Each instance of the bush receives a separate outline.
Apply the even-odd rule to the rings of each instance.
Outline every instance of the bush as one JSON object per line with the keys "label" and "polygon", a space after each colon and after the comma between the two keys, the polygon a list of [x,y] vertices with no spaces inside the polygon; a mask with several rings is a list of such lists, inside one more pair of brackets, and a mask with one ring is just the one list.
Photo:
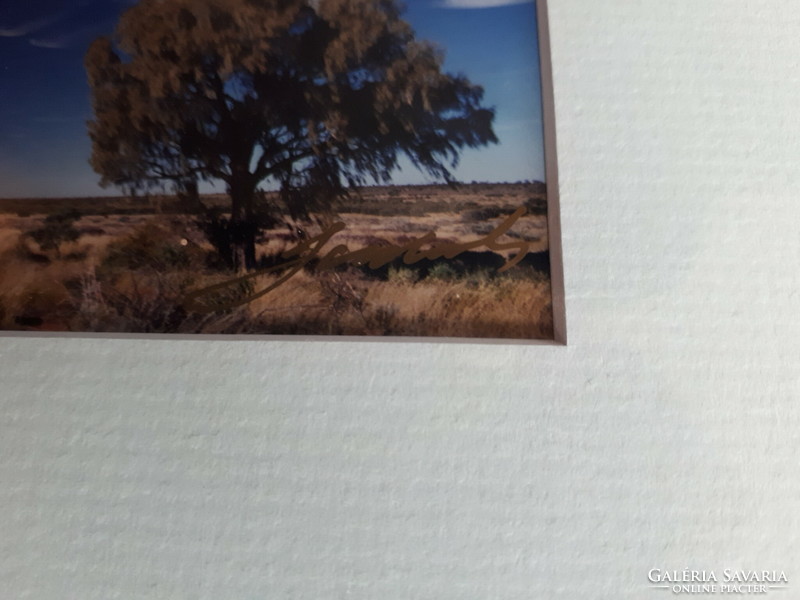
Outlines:
{"label": "bush", "polygon": [[74,227],[74,223],[81,218],[81,214],[76,209],[47,216],[42,227],[27,234],[38,244],[42,251],[54,250],[57,257],[61,256],[60,246],[64,243],[74,241],[80,238],[80,232]]}
{"label": "bush", "polygon": [[390,283],[405,284],[412,284],[419,280],[419,275],[417,271],[411,268],[390,265],[388,268],[387,279]]}
{"label": "bush", "polygon": [[365,317],[367,332],[374,335],[393,335],[402,332],[402,320],[400,317],[400,312],[397,306],[393,304],[387,305],[379,305]]}
{"label": "bush", "polygon": [[429,279],[450,281],[456,279],[458,276],[458,272],[449,264],[445,262],[436,262],[429,270],[427,276]]}
{"label": "bush", "polygon": [[94,273],[89,273],[71,286],[76,288],[73,298],[76,311],[71,324],[72,328],[83,331],[133,331],[151,333],[170,333],[182,331],[182,326],[191,330],[187,312],[180,306],[180,300],[193,283],[192,279],[181,274],[161,276],[155,273],[135,279],[122,279],[115,285],[98,280]]}
{"label": "bush", "polygon": [[148,268],[163,272],[175,269],[188,268],[191,262],[190,250],[188,246],[181,245],[178,240],[170,241],[174,234],[155,222],[148,222],[125,238],[111,243],[108,247],[106,256],[101,265],[101,271],[106,272],[112,270],[136,270]]}
{"label": "bush", "polygon": [[524,205],[530,215],[547,215],[547,202],[545,197],[529,197],[526,201]]}

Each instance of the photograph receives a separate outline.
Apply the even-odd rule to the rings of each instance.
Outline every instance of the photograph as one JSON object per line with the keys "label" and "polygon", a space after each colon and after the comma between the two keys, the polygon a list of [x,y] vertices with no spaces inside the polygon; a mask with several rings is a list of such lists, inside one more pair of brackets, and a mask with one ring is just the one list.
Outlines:
{"label": "photograph", "polygon": [[14,4],[0,15],[0,328],[8,332],[211,335],[345,336],[558,341],[563,319],[552,115],[541,8],[537,3],[458,0],[88,0],[65,6],[58,0]]}

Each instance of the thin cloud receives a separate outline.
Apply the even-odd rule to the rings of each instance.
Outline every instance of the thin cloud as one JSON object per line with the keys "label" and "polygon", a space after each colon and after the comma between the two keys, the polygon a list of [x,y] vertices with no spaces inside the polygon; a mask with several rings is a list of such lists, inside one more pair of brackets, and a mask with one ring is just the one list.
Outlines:
{"label": "thin cloud", "polygon": [[499,7],[530,2],[534,0],[444,0],[442,4],[443,8],[460,9],[474,9]]}
{"label": "thin cloud", "polygon": [[30,45],[40,48],[53,49],[61,49],[67,46],[67,42],[61,39],[55,38],[53,39],[30,39],[29,41]]}
{"label": "thin cloud", "polygon": [[22,37],[45,28],[53,24],[61,19],[64,13],[59,13],[42,18],[32,20],[14,27],[0,27],[0,37]]}
{"label": "thin cloud", "polygon": [[32,46],[50,49],[62,49],[81,41],[85,38],[95,36],[104,29],[102,24],[95,24],[88,27],[84,27],[76,30],[47,38],[42,38],[30,39],[29,42]]}

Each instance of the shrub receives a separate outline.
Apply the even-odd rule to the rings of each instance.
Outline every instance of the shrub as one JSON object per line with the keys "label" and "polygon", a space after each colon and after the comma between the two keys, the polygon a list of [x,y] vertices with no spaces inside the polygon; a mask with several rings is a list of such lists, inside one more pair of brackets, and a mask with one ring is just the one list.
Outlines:
{"label": "shrub", "polygon": [[465,282],[468,288],[474,289],[489,283],[498,277],[496,271],[486,268],[482,268],[469,272],[465,276]]}
{"label": "shrub", "polygon": [[158,271],[165,271],[189,267],[191,261],[190,248],[183,245],[164,227],[152,221],[145,224],[123,239],[113,242],[108,246],[107,253],[101,265],[101,271],[105,273],[118,270],[136,270],[148,268]]}
{"label": "shrub", "polygon": [[436,262],[429,270],[427,276],[428,278],[436,280],[444,280],[448,281],[458,278],[458,273],[449,263],[443,262]]}
{"label": "shrub", "polygon": [[44,251],[54,250],[57,257],[61,256],[60,246],[64,243],[74,241],[80,238],[80,232],[74,227],[74,223],[82,216],[79,212],[74,210],[63,212],[47,216],[42,227],[27,233],[39,246]]}
{"label": "shrub", "polygon": [[400,317],[398,307],[394,304],[379,305],[365,317],[365,323],[367,332],[374,335],[393,335],[402,332],[402,320]]}
{"label": "shrub", "polygon": [[77,286],[77,293],[74,297],[76,313],[71,326],[77,330],[157,332],[178,332],[186,323],[188,315],[180,305],[180,299],[193,282],[190,278],[180,275],[159,276],[155,274],[128,280],[123,279],[115,285],[98,280],[94,273],[89,272],[81,279]]}
{"label": "shrub", "polygon": [[530,215],[547,215],[547,202],[545,197],[530,197],[525,201],[524,205]]}
{"label": "shrub", "polygon": [[419,279],[419,275],[417,271],[413,269],[400,266],[389,266],[388,269],[387,280],[392,283],[403,284],[413,284]]}

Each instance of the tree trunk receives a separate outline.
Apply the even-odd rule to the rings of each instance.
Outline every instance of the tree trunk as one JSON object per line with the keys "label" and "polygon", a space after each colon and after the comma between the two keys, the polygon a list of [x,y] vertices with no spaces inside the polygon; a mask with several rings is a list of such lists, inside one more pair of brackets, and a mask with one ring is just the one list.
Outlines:
{"label": "tree trunk", "polygon": [[231,248],[231,261],[234,268],[237,272],[243,272],[255,268],[256,264],[255,242],[257,227],[254,217],[254,206],[255,186],[249,173],[235,178],[231,183],[229,190],[232,202],[232,206],[230,226]]}
{"label": "tree trunk", "polygon": [[200,199],[198,184],[196,180],[190,180],[182,183],[177,193],[180,205],[183,209],[192,213],[197,213],[201,212],[203,208]]}

